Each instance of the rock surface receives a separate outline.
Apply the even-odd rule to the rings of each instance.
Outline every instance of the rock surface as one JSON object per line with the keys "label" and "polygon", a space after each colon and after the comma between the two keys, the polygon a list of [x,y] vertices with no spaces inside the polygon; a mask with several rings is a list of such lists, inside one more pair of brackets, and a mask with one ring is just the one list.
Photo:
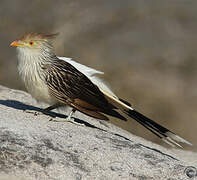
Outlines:
{"label": "rock surface", "polygon": [[[75,121],[86,125],[80,126],[67,122],[59,122],[49,121],[51,117],[43,114],[35,116],[36,114],[24,112],[24,110],[33,111],[41,111],[41,107],[46,107],[46,105],[41,105],[32,99],[30,95],[24,92],[6,88],[0,85],[0,175],[0,179],[30,180],[34,179],[51,180],[93,179],[104,180],[113,179],[117,180],[128,179],[134,180],[163,179],[173,180],[178,179],[197,179],[197,153],[187,151],[172,149],[167,149],[135,136],[107,122],[103,122],[86,116],[80,113],[75,113]],[[55,112],[57,117],[52,119],[62,120],[67,116]],[[60,110],[61,113],[67,114],[68,110]]]}

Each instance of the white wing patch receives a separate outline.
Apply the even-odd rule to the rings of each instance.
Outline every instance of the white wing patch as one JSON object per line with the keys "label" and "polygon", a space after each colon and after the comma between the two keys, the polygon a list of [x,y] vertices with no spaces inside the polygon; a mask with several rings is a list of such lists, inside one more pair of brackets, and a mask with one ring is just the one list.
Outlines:
{"label": "white wing patch", "polygon": [[90,76],[97,74],[104,74],[104,72],[99,71],[89,67],[81,64],[73,60],[71,59],[73,58],[61,57],[57,57],[60,59],[65,61],[69,63],[81,72],[84,72],[82,73],[89,77]]}
{"label": "white wing patch", "polygon": [[58,58],[67,62],[73,66],[78,70],[88,77],[94,84],[98,86],[101,91],[104,91],[117,98],[117,97],[112,91],[106,84],[103,80],[96,76],[96,75],[100,74],[104,74],[104,72],[99,71],[95,69],[89,67],[79,63],[73,60],[71,59],[73,58],[62,57],[58,57]]}

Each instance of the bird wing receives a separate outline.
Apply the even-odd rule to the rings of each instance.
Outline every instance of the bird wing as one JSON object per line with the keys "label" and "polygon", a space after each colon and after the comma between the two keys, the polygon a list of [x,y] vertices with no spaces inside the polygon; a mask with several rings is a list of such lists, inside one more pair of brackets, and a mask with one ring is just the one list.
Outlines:
{"label": "bird wing", "polygon": [[[48,64],[43,67],[43,68],[46,73],[46,82],[48,86],[50,93],[55,97],[61,102],[69,105],[74,108],[78,110],[94,117],[92,114],[96,115],[95,114],[95,112],[97,112],[96,117],[98,118],[99,115],[97,114],[100,112],[117,117],[121,119],[126,120],[126,119],[113,109],[116,107],[109,103],[97,86],[90,81],[86,76],[75,68],[75,67],[68,63],[64,61],[60,60],[55,60],[52,64]],[[92,112],[90,113],[89,111],[94,111],[94,113]],[[104,117],[102,118],[99,119],[104,119]]]}
{"label": "bird wing", "polygon": [[99,71],[95,69],[89,67],[79,63],[73,60],[71,59],[73,58],[61,57],[57,57],[60,59],[65,61],[73,66],[78,70],[88,77],[92,82],[93,83],[101,89],[107,92],[112,95],[112,96],[117,97],[109,87],[101,78],[100,78],[96,76],[100,74],[104,74],[104,72]]}

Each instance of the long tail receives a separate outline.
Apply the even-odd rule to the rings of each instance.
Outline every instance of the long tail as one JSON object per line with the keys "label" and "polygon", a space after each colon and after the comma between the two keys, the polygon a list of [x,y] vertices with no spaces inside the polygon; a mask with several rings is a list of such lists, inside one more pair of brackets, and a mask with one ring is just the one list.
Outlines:
{"label": "long tail", "polygon": [[121,100],[114,96],[101,89],[100,89],[103,93],[104,94],[106,99],[112,104],[130,117],[137,121],[139,123],[150,131],[154,134],[160,138],[166,143],[174,147],[176,146],[179,147],[183,147],[178,143],[184,143],[189,145],[193,145],[191,143],[180,137],[166,128],[164,127],[152,120],[140,113],[133,109],[130,105],[130,104],[125,101]]}

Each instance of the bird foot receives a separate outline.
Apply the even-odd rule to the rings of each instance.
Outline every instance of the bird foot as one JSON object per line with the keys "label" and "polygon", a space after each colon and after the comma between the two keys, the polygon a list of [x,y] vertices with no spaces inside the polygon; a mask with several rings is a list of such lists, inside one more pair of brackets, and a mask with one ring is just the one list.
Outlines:
{"label": "bird foot", "polygon": [[35,116],[42,115],[44,113],[33,110],[24,110],[25,113],[29,113],[34,115]]}
{"label": "bird foot", "polygon": [[84,124],[76,122],[75,120],[76,119],[72,117],[68,117],[66,118],[60,118],[56,119],[58,118],[54,119],[52,119],[54,118],[50,119],[50,121],[57,122],[69,122],[75,124],[79,126],[84,126]]}
{"label": "bird foot", "polygon": [[46,111],[44,110],[40,112],[33,110],[24,110],[24,112],[32,114],[35,116],[43,115],[47,115],[52,117],[53,118],[57,117],[51,113],[52,112]]}

